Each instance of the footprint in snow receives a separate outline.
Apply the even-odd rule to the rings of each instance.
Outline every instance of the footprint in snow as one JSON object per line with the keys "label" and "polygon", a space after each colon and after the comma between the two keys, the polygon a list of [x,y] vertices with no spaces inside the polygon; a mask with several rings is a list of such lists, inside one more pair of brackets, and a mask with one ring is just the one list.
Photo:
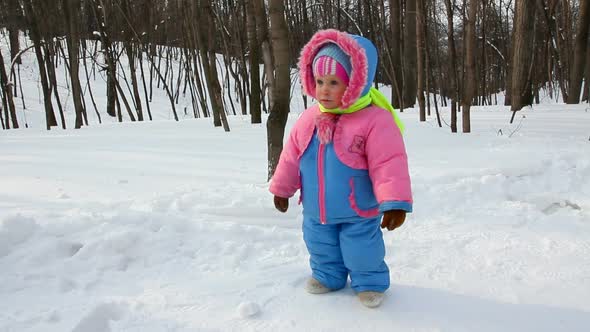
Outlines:
{"label": "footprint in snow", "polygon": [[108,332],[112,331],[110,327],[110,321],[113,320],[115,321],[120,319],[123,315],[123,310],[114,304],[106,304],[106,303],[97,306],[93,309],[84,317],[80,321],[73,329],[72,332]]}

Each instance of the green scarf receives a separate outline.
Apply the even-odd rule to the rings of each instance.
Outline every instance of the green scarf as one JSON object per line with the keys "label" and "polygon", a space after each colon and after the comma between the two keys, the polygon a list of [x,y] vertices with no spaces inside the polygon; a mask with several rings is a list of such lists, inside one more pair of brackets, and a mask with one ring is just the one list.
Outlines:
{"label": "green scarf", "polygon": [[355,112],[360,110],[366,107],[371,104],[384,109],[388,110],[392,115],[396,124],[400,130],[403,135],[405,129],[404,125],[392,106],[387,99],[380,91],[373,87],[371,87],[370,91],[366,94],[358,99],[354,104],[349,107],[345,109],[336,108],[332,109],[328,109],[319,104],[320,110],[323,112],[335,114],[347,114]]}

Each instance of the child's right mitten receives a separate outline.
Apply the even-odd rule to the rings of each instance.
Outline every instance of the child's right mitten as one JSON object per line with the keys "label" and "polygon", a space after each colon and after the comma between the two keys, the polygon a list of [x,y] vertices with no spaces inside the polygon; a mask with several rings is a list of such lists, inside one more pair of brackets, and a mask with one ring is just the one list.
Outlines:
{"label": "child's right mitten", "polygon": [[285,198],[274,195],[274,202],[275,208],[279,211],[284,213],[285,212],[288,210],[289,202],[288,198]]}

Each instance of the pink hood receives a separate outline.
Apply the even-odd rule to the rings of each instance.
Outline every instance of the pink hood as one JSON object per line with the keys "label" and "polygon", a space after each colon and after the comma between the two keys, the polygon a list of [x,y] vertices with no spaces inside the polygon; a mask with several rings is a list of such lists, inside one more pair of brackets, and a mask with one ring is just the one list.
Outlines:
{"label": "pink hood", "polygon": [[323,45],[327,43],[333,43],[337,45],[350,57],[352,69],[349,85],[342,98],[342,103],[341,108],[348,108],[360,97],[368,84],[372,83],[368,81],[369,75],[369,68],[367,56],[365,49],[352,35],[332,29],[318,31],[303,48],[301,52],[298,66],[300,70],[300,74],[303,90],[306,95],[315,98],[315,82],[312,65],[315,56]]}

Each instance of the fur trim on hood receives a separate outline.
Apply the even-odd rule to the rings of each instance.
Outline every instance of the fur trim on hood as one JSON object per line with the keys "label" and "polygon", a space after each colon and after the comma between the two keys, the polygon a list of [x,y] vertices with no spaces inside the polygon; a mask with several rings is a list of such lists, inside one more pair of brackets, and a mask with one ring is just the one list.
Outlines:
{"label": "fur trim on hood", "polygon": [[328,43],[334,43],[343,50],[350,58],[352,69],[348,86],[343,95],[341,108],[347,108],[370,90],[375,74],[377,63],[377,52],[375,46],[367,39],[363,37],[350,34],[333,29],[319,31],[313,35],[309,42],[304,46],[301,52],[298,66],[300,70],[300,76],[304,93],[309,96],[315,98],[315,81],[312,68],[314,57],[323,46]]}

